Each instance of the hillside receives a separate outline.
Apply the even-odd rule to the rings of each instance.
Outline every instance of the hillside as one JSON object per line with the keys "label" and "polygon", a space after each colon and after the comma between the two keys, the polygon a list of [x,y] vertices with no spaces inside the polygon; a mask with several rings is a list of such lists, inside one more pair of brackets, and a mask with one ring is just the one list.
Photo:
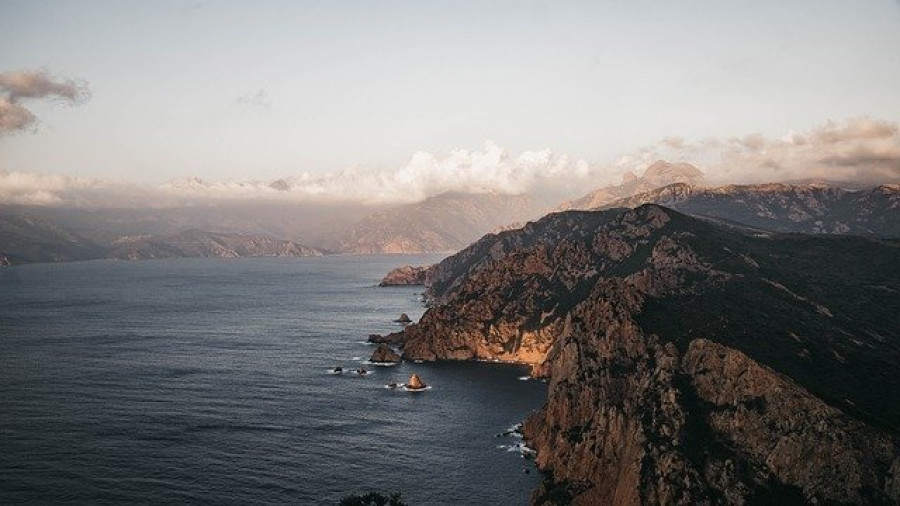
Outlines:
{"label": "hillside", "polygon": [[99,258],[104,254],[105,246],[79,233],[40,217],[5,209],[0,214],[0,259],[7,259],[4,263],[13,264],[43,262],[55,262]]}
{"label": "hillside", "polygon": [[752,238],[653,204],[630,210],[556,213],[516,231],[488,236],[435,267],[429,294],[436,305],[415,324],[388,338],[403,344],[406,359],[495,359],[533,363],[536,374],[551,376],[548,403],[525,423],[526,438],[538,452],[537,463],[547,479],[533,497],[534,504],[879,503],[900,501],[900,455],[897,436],[900,425],[900,279],[898,243],[851,237],[770,236]]}
{"label": "hillside", "polygon": [[[9,265],[28,263],[91,260],[108,258],[137,260],[146,259],[187,257],[302,256],[322,255],[321,251],[290,241],[278,239],[261,234],[219,233],[193,229],[172,233],[115,236],[109,229],[97,230],[90,235],[65,225],[66,221],[55,216],[18,209],[8,209],[0,217],[0,264]],[[140,224],[134,224],[132,228],[141,228]]]}
{"label": "hillside", "polygon": [[341,252],[359,254],[388,253],[413,253],[458,251],[488,232],[510,223],[539,217],[546,208],[544,203],[525,195],[481,194],[467,194],[451,192],[431,197],[421,202],[400,206],[370,215],[342,232],[337,236],[335,249]]}
{"label": "hillside", "polygon": [[664,205],[688,214],[724,220],[770,231],[783,232],[846,234],[891,237],[900,237],[900,185],[890,184],[852,191],[825,184],[790,184],[732,185],[715,188],[705,188],[679,183],[610,202],[600,208],[633,207],[648,203]]}
{"label": "hillside", "polygon": [[208,258],[212,257],[225,258],[272,256],[287,257],[321,256],[323,252],[288,241],[279,240],[266,236],[258,235],[214,233],[196,230],[191,230],[180,233],[156,236],[126,236],[115,241],[104,257],[117,259],[136,260],[170,258],[199,257]]}

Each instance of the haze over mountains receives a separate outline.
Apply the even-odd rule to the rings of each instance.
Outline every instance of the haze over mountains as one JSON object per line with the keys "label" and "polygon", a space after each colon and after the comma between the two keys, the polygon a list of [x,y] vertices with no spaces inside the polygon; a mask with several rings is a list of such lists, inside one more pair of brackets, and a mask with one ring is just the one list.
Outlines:
{"label": "haze over mountains", "polygon": [[[614,166],[593,165],[545,150],[512,155],[491,142],[480,151],[457,150],[441,157],[417,152],[406,165],[390,170],[350,170],[316,176],[306,173],[273,181],[206,182],[198,178],[183,178],[154,187],[73,177],[0,172],[0,255],[15,263],[118,257],[117,242],[138,235],[161,249],[155,253],[133,254],[134,258],[179,252],[172,239],[185,232],[267,237],[270,241],[288,241],[302,250],[352,254],[446,252],[458,251],[487,233],[513,228],[553,211],[635,206],[647,202],[662,203],[691,214],[776,231],[896,236],[896,185],[900,180],[900,136],[896,124],[863,118],[842,123],[829,123],[803,134],[792,133],[775,141],[756,136],[692,144],[674,137],[622,159]],[[702,160],[705,171],[693,163],[664,161],[663,155]],[[768,184],[814,178],[818,183]],[[762,179],[762,183],[734,184]],[[622,181],[612,185],[615,173]]]}
{"label": "haze over mountains", "polygon": [[[847,234],[893,237],[900,235],[900,184],[884,184],[873,188],[853,189],[827,183],[703,186],[704,174],[691,164],[656,161],[639,177],[629,171],[621,184],[600,188],[583,196],[560,204],[540,195],[448,192],[400,206],[347,204],[310,204],[281,202],[247,203],[229,201],[208,205],[154,208],[75,208],[47,206],[4,206],[0,218],[0,255],[9,263],[63,261],[102,258],[141,259],[187,256],[254,256],[319,254],[323,252],[359,254],[449,252],[458,251],[485,234],[520,226],[553,210],[586,210],[637,206],[648,202],[666,205],[689,214],[768,231]],[[192,236],[197,244],[184,248],[185,237]],[[234,246],[234,241],[245,243],[236,248],[222,246],[224,240]]]}

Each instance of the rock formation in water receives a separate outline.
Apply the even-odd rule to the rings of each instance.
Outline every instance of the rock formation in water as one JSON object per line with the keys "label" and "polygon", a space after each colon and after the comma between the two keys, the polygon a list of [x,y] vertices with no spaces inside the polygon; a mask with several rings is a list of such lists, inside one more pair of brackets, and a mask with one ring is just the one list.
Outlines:
{"label": "rock formation in water", "polygon": [[534,504],[897,503],[900,499],[900,368],[900,289],[900,244],[854,237],[749,236],[651,204],[632,210],[557,213],[517,230],[487,237],[435,267],[430,295],[435,304],[417,323],[385,338],[402,343],[406,359],[498,359],[531,363],[551,376],[547,405],[525,422],[524,432],[547,479],[533,497]]}
{"label": "rock formation in water", "polygon": [[414,373],[411,376],[406,385],[406,388],[416,390],[424,389],[427,385],[420,379],[418,375]]}
{"label": "rock formation in water", "polygon": [[367,341],[370,343],[399,345],[403,343],[405,336],[401,333],[390,333],[386,335],[374,334],[369,334]]}
{"label": "rock formation in water", "polygon": [[375,350],[371,356],[370,361],[380,363],[397,363],[401,361],[401,357],[386,344],[380,344]]}
{"label": "rock formation in water", "polygon": [[407,324],[412,322],[411,318],[405,313],[401,313],[399,317],[395,320],[394,321],[398,323]]}
{"label": "rock formation in water", "polygon": [[392,270],[383,278],[379,284],[380,287],[391,286],[403,286],[420,285],[424,286],[426,284],[427,276],[430,266],[416,266],[406,265]]}

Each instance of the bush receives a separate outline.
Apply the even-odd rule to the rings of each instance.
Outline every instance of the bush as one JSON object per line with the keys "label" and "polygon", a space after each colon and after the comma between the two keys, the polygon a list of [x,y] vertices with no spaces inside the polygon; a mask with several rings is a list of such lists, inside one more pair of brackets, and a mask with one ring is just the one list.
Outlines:
{"label": "bush", "polygon": [[387,496],[377,492],[369,492],[363,495],[352,495],[342,498],[339,504],[341,506],[409,506],[400,500],[401,494],[395,493]]}

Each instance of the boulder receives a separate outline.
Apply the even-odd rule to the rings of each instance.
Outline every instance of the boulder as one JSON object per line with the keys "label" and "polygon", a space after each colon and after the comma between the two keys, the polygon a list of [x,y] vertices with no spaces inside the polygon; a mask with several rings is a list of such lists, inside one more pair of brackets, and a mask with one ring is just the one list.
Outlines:
{"label": "boulder", "polygon": [[405,313],[401,313],[401,315],[394,321],[396,322],[405,324],[409,323],[413,322],[412,321],[409,316]]}
{"label": "boulder", "polygon": [[401,361],[401,357],[386,344],[381,343],[374,351],[370,359],[371,362],[382,363],[396,363]]}

